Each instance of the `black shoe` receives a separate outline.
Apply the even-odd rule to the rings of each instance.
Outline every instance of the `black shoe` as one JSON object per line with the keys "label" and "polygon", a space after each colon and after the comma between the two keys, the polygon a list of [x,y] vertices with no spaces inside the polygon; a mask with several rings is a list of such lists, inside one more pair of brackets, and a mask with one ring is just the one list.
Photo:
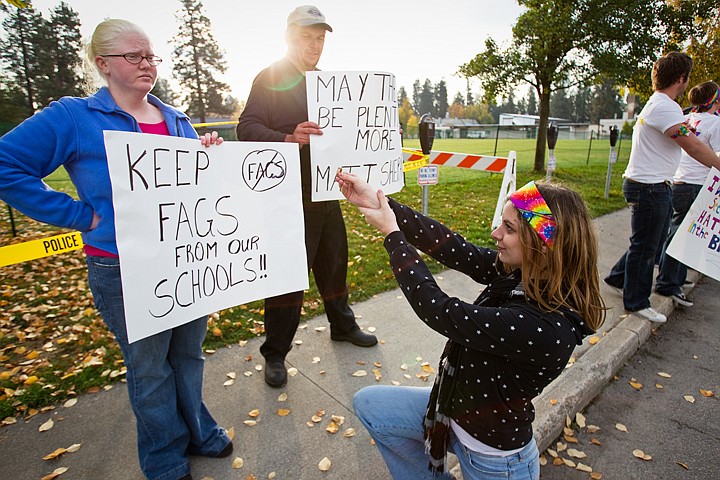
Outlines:
{"label": "black shoe", "polygon": [[224,458],[229,456],[233,451],[233,443],[229,442],[219,453],[213,456],[213,458]]}
{"label": "black shoe", "polygon": [[264,377],[266,384],[274,388],[280,388],[287,383],[287,371],[283,361],[266,361]]}
{"label": "black shoe", "polygon": [[331,339],[334,341],[347,341],[357,346],[364,347],[370,347],[376,345],[378,342],[376,336],[362,332],[358,327],[350,332],[343,334],[331,332]]}

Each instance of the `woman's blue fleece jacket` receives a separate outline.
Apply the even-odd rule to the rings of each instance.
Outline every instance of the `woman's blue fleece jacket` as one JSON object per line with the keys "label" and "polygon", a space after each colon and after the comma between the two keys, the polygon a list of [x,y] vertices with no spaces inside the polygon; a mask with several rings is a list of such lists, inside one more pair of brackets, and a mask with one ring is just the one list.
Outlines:
{"label": "woman's blue fleece jacket", "polygon": [[[31,218],[57,226],[81,231],[85,243],[100,249],[117,254],[112,194],[103,135],[103,130],[141,132],[137,121],[117,105],[105,86],[89,98],[64,97],[28,119],[0,139],[0,199]],[[161,111],[171,135],[192,138],[199,138],[187,116],[178,110],[163,103],[151,94],[147,100]],[[41,180],[60,167],[64,166],[77,190],[79,200],[51,188]],[[101,217],[96,229],[89,231],[94,211]]]}

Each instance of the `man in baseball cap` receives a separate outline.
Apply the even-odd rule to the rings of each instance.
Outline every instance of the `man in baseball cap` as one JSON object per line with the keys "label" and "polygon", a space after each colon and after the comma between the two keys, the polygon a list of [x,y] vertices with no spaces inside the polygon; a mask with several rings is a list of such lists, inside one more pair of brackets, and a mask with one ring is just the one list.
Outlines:
{"label": "man in baseball cap", "polygon": [[[319,125],[308,118],[305,72],[316,70],[322,53],[327,32],[333,32],[324,16],[316,6],[304,5],[293,10],[288,17],[285,36],[288,47],[286,56],[259,73],[255,79],[237,128],[238,139],[242,141],[275,142],[291,142],[299,145],[306,248],[308,270],[312,270],[323,301],[330,326],[332,340],[346,342],[362,347],[370,347],[378,343],[374,335],[361,331],[348,304],[347,272],[348,254],[347,236],[342,212],[338,201],[311,202],[310,135],[323,135]],[[303,290],[265,299],[264,317],[266,337],[260,351],[266,362],[264,373],[265,382],[271,387],[280,388],[287,383],[287,371],[284,362],[299,324],[303,300]]]}
{"label": "man in baseball cap", "polygon": [[319,25],[329,32],[333,31],[332,27],[326,23],[325,17],[319,9],[312,5],[304,5],[296,8],[289,14],[287,21],[287,26],[295,25],[303,27],[314,25]]}

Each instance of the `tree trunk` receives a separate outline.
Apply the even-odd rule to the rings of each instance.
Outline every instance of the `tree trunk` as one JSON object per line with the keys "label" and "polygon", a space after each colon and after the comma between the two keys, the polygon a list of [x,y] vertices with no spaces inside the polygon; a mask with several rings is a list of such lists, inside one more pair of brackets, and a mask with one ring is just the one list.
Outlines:
{"label": "tree trunk", "polygon": [[549,88],[543,88],[539,95],[539,122],[533,171],[536,173],[545,173],[545,154],[547,135],[547,131],[549,120],[549,111],[550,95]]}

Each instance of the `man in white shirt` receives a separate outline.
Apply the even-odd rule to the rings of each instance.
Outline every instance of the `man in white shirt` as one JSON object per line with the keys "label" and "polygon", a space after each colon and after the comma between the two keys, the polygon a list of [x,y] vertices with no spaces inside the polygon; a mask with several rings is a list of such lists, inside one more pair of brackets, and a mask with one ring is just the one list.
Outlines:
{"label": "man in white shirt", "polygon": [[666,317],[652,308],[650,304],[655,258],[668,233],[671,211],[671,185],[673,176],[679,164],[682,150],[704,165],[720,167],[720,160],[709,147],[697,139],[687,124],[681,108],[674,100],[686,90],[693,63],[689,56],[680,52],[671,52],[657,59],[653,67],[652,78],[654,92],[639,115],[633,131],[632,146],[629,163],[623,175],[623,193],[632,210],[630,246],[603,281],[616,291],[622,290],[624,309],[654,322],[666,322]]}

